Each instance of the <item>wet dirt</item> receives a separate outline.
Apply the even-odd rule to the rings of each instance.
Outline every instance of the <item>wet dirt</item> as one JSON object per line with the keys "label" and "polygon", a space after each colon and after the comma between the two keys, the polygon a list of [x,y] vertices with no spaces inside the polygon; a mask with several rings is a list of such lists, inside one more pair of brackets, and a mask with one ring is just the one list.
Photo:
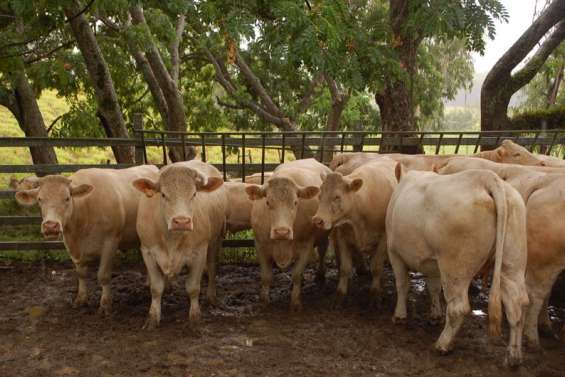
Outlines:
{"label": "wet dirt", "polygon": [[[391,273],[387,272],[383,302],[376,308],[370,305],[368,298],[369,281],[367,277],[353,277],[346,301],[341,308],[334,308],[333,301],[337,277],[335,268],[329,268],[327,284],[316,284],[313,270],[307,269],[303,290],[303,312],[293,315],[288,311],[290,279],[288,273],[275,274],[270,307],[262,308],[258,298],[259,270],[257,266],[223,266],[219,268],[218,291],[220,302],[218,307],[203,306],[203,319],[198,327],[188,325],[188,304],[182,276],[173,281],[163,297],[161,328],[149,331],[141,330],[150,301],[143,265],[130,263],[117,266],[113,276],[113,315],[108,319],[96,313],[100,292],[93,273],[89,282],[90,294],[89,307],[74,310],[70,304],[76,289],[75,275],[71,265],[66,263],[42,263],[0,262],[0,376],[173,376],[186,377],[209,376],[468,376],[514,376],[565,377],[565,345],[553,338],[542,338],[543,352],[533,353],[525,351],[525,364],[514,371],[503,365],[507,332],[499,339],[489,339],[487,335],[484,296],[475,292],[472,296],[474,314],[467,317],[451,354],[441,357],[431,348],[442,328],[427,322],[429,301],[420,276],[414,275],[410,294],[409,319],[405,325],[392,325],[391,320],[395,297]],[[556,305],[550,312],[560,322],[563,312]]]}

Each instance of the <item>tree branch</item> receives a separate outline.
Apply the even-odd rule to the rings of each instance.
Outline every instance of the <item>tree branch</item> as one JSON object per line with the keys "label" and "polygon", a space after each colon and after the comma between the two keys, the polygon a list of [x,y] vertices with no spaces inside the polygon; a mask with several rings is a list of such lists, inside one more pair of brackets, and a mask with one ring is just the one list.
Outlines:
{"label": "tree branch", "polygon": [[175,37],[172,42],[170,47],[171,63],[171,77],[178,85],[179,77],[179,69],[180,65],[179,50],[180,44],[182,40],[182,35],[186,25],[186,15],[182,14],[178,16],[175,33]]}
{"label": "tree branch", "polygon": [[491,85],[496,86],[499,79],[506,79],[511,76],[512,71],[528,54],[535,46],[542,37],[555,25],[565,18],[565,1],[561,0],[554,0],[540,15],[521,36],[506,52],[496,63],[490,71],[485,79],[483,87]]}
{"label": "tree branch", "polygon": [[278,117],[283,117],[282,113],[278,107],[274,102],[263,85],[260,80],[253,72],[247,64],[239,52],[238,50],[236,53],[236,64],[240,69],[241,72],[246,80],[253,89],[258,96],[265,107],[269,112]]}
{"label": "tree branch", "polygon": [[311,105],[314,99],[317,95],[316,90],[324,79],[324,75],[318,72],[310,82],[303,95],[301,100],[296,108],[296,114],[299,115],[304,113]]}
{"label": "tree branch", "polygon": [[553,32],[541,45],[536,52],[522,68],[511,76],[511,86],[514,91],[516,91],[528,83],[537,73],[546,60],[562,41],[565,40],[565,20],[562,20]]}
{"label": "tree branch", "polygon": [[245,108],[244,106],[237,104],[232,104],[222,101],[217,95],[216,97],[216,101],[218,105],[231,109],[238,110],[244,110]]}
{"label": "tree branch", "polygon": [[64,49],[70,46],[75,42],[74,40],[70,40],[52,49],[33,58],[27,59],[24,60],[24,64],[28,65],[32,64],[36,62],[47,58],[56,52],[62,49]]}

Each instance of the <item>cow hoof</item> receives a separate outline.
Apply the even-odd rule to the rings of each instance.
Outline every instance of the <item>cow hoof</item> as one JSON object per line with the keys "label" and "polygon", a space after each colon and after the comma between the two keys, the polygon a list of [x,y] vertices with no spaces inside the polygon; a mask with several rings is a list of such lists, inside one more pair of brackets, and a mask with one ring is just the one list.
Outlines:
{"label": "cow hoof", "polygon": [[337,291],[335,295],[333,306],[334,309],[338,309],[342,308],[345,300],[345,294],[341,292]]}
{"label": "cow hoof", "polygon": [[191,311],[189,314],[189,321],[191,325],[196,324],[200,321],[201,317],[201,315],[200,311]]}
{"label": "cow hoof", "polygon": [[290,307],[290,311],[293,313],[300,313],[302,310],[302,306],[301,302],[297,302],[299,303],[291,303]]}
{"label": "cow hoof", "polygon": [[212,297],[207,297],[207,302],[210,306],[215,307],[219,306],[218,305],[218,300],[216,296],[210,296]]}
{"label": "cow hoof", "polygon": [[526,338],[524,342],[525,343],[525,347],[529,353],[541,353],[542,351],[542,349],[540,345],[539,340],[535,341],[529,340]]}
{"label": "cow hoof", "polygon": [[505,359],[505,365],[510,368],[515,368],[519,367],[522,363],[522,357],[519,355],[507,355]]}
{"label": "cow hoof", "polygon": [[110,317],[111,313],[111,307],[109,306],[100,306],[98,309],[98,315],[105,317]]}
{"label": "cow hoof", "polygon": [[145,322],[142,328],[144,330],[153,330],[159,327],[159,321],[156,319],[152,317],[149,317]]}
{"label": "cow hoof", "polygon": [[452,350],[443,346],[437,344],[437,343],[434,345],[434,349],[436,352],[437,353],[442,356],[448,355]]}
{"label": "cow hoof", "polygon": [[398,325],[405,325],[407,323],[407,319],[408,318],[404,317],[393,316],[392,319],[393,324]]}
{"label": "cow hoof", "polygon": [[72,306],[75,310],[76,309],[88,306],[87,305],[87,300],[85,299],[80,299],[78,298],[73,301]]}

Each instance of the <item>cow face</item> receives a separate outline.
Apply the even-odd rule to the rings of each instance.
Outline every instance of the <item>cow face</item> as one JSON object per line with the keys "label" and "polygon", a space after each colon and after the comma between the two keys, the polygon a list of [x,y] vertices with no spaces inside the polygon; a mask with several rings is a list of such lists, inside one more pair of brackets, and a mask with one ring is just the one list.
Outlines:
{"label": "cow face", "polygon": [[518,164],[522,165],[539,166],[545,166],[544,162],[538,158],[530,152],[525,148],[520,145],[515,143],[510,140],[504,140],[499,147],[495,149],[496,156],[497,162]]}
{"label": "cow face", "polygon": [[316,196],[319,192],[319,188],[315,186],[303,187],[299,186],[290,179],[282,177],[272,178],[262,186],[254,185],[246,186],[246,192],[251,200],[257,200],[264,199],[267,207],[271,226],[270,231],[270,238],[274,240],[293,240],[293,225],[295,221],[300,199],[310,199]]}
{"label": "cow face", "polygon": [[199,192],[210,192],[215,190],[223,184],[223,180],[218,177],[207,177],[201,173],[185,166],[181,166],[173,164],[162,169],[157,183],[145,178],[139,179],[133,182],[134,187],[149,197],[156,195],[160,195],[160,210],[169,231],[180,232],[192,231],[194,226],[193,221],[193,201]]}
{"label": "cow face", "polygon": [[43,220],[41,226],[41,232],[46,239],[56,239],[62,234],[71,217],[75,203],[75,199],[83,198],[90,194],[94,188],[92,185],[85,184],[77,185],[73,185],[70,179],[62,176],[47,176],[39,179],[37,182],[38,187],[33,189],[18,191],[16,194],[16,199],[20,204],[27,205],[39,204],[41,211]]}
{"label": "cow face", "polygon": [[334,226],[338,226],[348,219],[355,199],[354,194],[363,186],[363,180],[359,178],[353,179],[345,177],[338,173],[332,173],[327,176],[321,186],[320,198],[320,202],[317,213],[312,219],[315,226],[321,229],[329,230]]}

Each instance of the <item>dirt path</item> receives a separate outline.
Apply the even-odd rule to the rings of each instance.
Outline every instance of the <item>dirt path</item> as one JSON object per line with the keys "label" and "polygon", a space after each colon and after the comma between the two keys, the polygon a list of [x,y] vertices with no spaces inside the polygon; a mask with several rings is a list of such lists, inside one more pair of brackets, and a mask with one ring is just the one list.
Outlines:
{"label": "dirt path", "polygon": [[435,376],[518,376],[565,377],[565,345],[551,338],[542,338],[543,354],[526,353],[526,365],[513,372],[502,365],[506,338],[489,342],[486,333],[486,319],[480,311],[485,308],[480,298],[474,300],[475,315],[468,317],[457,340],[455,352],[447,356],[438,356],[432,350],[432,345],[442,328],[426,323],[428,303],[421,280],[415,278],[410,297],[410,319],[407,325],[393,326],[390,320],[395,299],[389,272],[386,284],[386,298],[379,308],[370,308],[366,299],[369,281],[355,277],[343,309],[332,309],[332,299],[336,281],[335,270],[330,269],[328,282],[324,288],[314,284],[313,271],[308,270],[303,291],[304,312],[290,316],[288,309],[290,279],[287,274],[276,273],[271,307],[262,310],[258,302],[258,267],[222,266],[219,272],[218,293],[222,303],[220,308],[204,307],[202,324],[196,329],[187,325],[188,307],[183,280],[178,278],[164,296],[162,326],[154,331],[141,331],[150,300],[142,266],[119,266],[113,277],[114,314],[109,320],[95,313],[99,293],[93,276],[89,287],[97,292],[91,295],[88,308],[76,310],[69,306],[76,287],[73,271],[69,264],[55,264],[47,266],[0,262],[0,376],[177,376],[181,377],[214,376]]}

